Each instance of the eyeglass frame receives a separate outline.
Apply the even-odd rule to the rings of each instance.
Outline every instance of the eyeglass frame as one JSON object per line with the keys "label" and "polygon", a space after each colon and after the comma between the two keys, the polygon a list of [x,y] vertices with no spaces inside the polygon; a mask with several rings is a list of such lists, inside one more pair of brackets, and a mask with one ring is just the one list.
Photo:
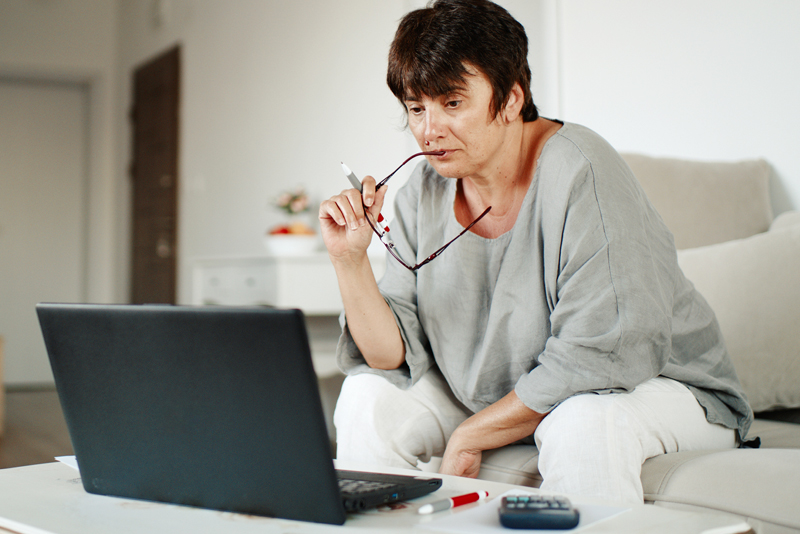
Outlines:
{"label": "eyeglass frame", "polygon": [[[362,206],[364,210],[366,219],[369,225],[390,254],[402,265],[412,272],[414,272],[437,257],[456,240],[467,232],[476,224],[491,210],[491,206],[487,207],[481,214],[457,235],[421,262],[412,266],[405,262],[395,251],[395,245],[389,236],[387,231],[384,231],[379,224],[374,224],[371,220],[372,216],[364,203],[362,197]],[[395,170],[376,185],[376,190],[381,187],[401,168],[411,160],[419,156],[426,155],[443,155],[445,151],[430,151],[416,153],[408,158]]]}

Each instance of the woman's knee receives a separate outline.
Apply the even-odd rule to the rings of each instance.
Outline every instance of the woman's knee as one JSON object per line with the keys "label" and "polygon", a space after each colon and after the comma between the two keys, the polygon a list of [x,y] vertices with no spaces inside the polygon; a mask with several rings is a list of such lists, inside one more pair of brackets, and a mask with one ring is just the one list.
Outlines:
{"label": "woman's knee", "polygon": [[597,496],[605,494],[618,496],[622,501],[641,502],[641,489],[640,474],[642,459],[641,444],[635,428],[635,423],[619,405],[612,395],[584,394],[566,400],[545,417],[534,435],[539,451],[539,470],[543,477],[542,489]]}
{"label": "woman's knee", "polygon": [[469,414],[462,411],[456,401],[448,402],[449,388],[445,393],[437,390],[442,387],[447,388],[446,383],[435,375],[425,376],[411,388],[405,390],[398,388],[382,377],[370,374],[358,374],[345,379],[334,415],[337,436],[342,435],[344,443],[369,439],[391,454],[400,456],[413,465],[417,457],[426,462],[431,455],[441,454],[451,433]]}
{"label": "woman's knee", "polygon": [[628,424],[627,418],[617,407],[612,396],[608,395],[588,394],[582,394],[568,398],[551,411],[542,421],[535,434],[537,445],[544,441],[554,441],[580,444],[590,437],[608,436],[612,425],[617,431]]}
{"label": "woman's knee", "polygon": [[355,420],[363,418],[365,414],[369,413],[379,397],[386,394],[386,389],[393,386],[384,379],[375,375],[364,373],[360,374],[347,376],[343,382],[336,404],[334,412],[334,423],[338,428],[342,424],[347,424]]}
{"label": "woman's knee", "polygon": [[334,424],[336,428],[337,448],[337,458],[358,461],[368,464],[397,466],[407,468],[416,466],[416,461],[407,454],[400,454],[396,451],[391,439],[387,439],[386,429],[398,423],[392,419],[392,414],[385,412],[384,407],[386,403],[385,399],[395,397],[400,390],[380,376],[369,374],[359,374],[346,377],[334,413]]}

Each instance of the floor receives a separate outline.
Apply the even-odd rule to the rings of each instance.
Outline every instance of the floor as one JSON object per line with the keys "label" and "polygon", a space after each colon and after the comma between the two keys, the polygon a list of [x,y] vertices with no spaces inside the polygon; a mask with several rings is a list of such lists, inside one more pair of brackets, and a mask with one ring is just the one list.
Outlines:
{"label": "floor", "polygon": [[27,389],[6,391],[5,429],[0,440],[0,468],[4,468],[51,462],[57,456],[72,454],[72,447],[57,395],[53,388]]}

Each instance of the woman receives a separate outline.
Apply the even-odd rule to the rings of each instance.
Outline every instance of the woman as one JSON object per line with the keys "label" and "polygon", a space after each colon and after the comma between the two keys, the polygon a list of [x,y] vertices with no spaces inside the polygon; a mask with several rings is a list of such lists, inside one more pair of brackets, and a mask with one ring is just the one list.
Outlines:
{"label": "woman", "polygon": [[[502,8],[484,0],[439,0],[428,8],[411,12],[401,22],[389,53],[388,85],[407,111],[408,126],[422,150],[432,152],[398,193],[391,233],[397,254],[408,266],[390,259],[384,279],[375,285],[366,252],[386,193],[371,176],[364,179],[362,194],[351,188],[319,206],[323,237],[336,270],[344,306],[344,329],[339,348],[339,364],[348,374],[335,414],[339,457],[409,467],[443,453],[441,473],[477,477],[482,452],[523,440],[536,442],[543,489],[642,503],[641,465],[649,456],[677,450],[734,447],[746,434],[752,415],[727,353],[713,312],[679,270],[672,237],[620,157],[603,139],[583,127],[540,118],[531,98],[525,29]],[[437,258],[415,271],[409,268],[466,228],[470,229]]]}

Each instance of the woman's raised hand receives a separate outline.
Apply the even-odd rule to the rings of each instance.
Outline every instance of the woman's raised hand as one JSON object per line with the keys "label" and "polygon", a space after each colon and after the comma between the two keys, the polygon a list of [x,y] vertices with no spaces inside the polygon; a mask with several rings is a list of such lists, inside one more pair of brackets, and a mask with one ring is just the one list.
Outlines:
{"label": "woman's raised hand", "polygon": [[320,226],[323,239],[332,261],[353,262],[362,257],[370,243],[374,232],[366,220],[364,206],[370,211],[372,223],[376,224],[384,199],[387,188],[382,186],[376,193],[375,188],[376,183],[373,177],[367,175],[362,182],[363,192],[353,188],[345,190],[329,199],[322,202],[319,209]]}

